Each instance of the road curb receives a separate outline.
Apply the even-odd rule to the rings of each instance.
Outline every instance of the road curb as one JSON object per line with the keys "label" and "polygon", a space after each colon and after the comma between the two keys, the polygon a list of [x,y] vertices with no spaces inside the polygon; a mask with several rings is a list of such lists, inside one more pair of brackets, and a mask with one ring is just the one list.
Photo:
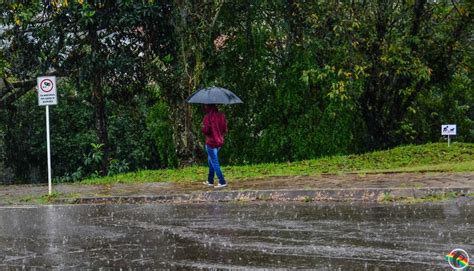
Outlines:
{"label": "road curb", "polygon": [[301,201],[305,202],[316,201],[338,201],[342,202],[347,201],[372,202],[391,201],[402,199],[418,199],[438,195],[454,194],[457,196],[465,196],[474,192],[474,187],[435,187],[431,188],[370,188],[338,189],[295,190],[261,190],[239,191],[219,191],[197,192],[186,194],[141,195],[125,196],[90,197],[68,198],[59,198],[54,200],[53,203],[64,204],[101,204],[112,203],[116,204],[157,203],[182,203],[205,202],[253,201]]}

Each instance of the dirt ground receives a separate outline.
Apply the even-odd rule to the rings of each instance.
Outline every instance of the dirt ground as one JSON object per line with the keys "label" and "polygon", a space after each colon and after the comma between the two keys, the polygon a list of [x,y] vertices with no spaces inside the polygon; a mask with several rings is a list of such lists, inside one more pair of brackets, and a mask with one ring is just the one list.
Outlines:
{"label": "dirt ground", "polygon": [[[275,177],[255,179],[228,180],[229,186],[219,191],[276,190],[302,190],[335,189],[376,188],[474,188],[474,172],[466,173],[404,173],[382,174],[353,174],[308,176]],[[66,184],[54,185],[53,189],[62,197],[96,197],[119,196],[144,196],[182,194],[187,194],[195,192],[216,191],[217,189],[205,186],[201,182],[185,183],[172,183],[157,182],[153,183],[118,184],[108,185],[94,185]],[[21,203],[25,204],[32,203],[32,199],[46,195],[48,190],[46,185],[12,185],[10,186],[0,186],[0,205],[7,205]]]}

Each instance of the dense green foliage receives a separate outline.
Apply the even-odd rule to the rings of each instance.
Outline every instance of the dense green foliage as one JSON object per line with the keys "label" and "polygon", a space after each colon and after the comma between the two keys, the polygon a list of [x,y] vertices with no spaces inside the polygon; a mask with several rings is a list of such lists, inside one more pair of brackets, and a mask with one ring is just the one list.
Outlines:
{"label": "dense green foliage", "polygon": [[247,164],[295,161],[385,149],[400,145],[442,141],[440,125],[450,123],[459,125],[455,141],[474,142],[473,29],[474,2],[466,0],[452,1],[448,0],[306,1],[283,0],[273,1],[187,1],[74,1],[58,0],[47,3],[40,1],[8,1],[0,3],[0,181],[45,182],[45,131],[44,108],[38,107],[34,87],[38,75],[53,74],[58,76],[59,104],[51,108],[52,139],[54,176],[61,182],[144,169],[168,168],[204,162],[203,140],[199,130],[202,114],[200,106],[185,104],[186,97],[201,87],[215,85],[229,88],[242,98],[245,104],[220,108],[227,114],[230,131],[221,154],[224,164]]}
{"label": "dense green foliage", "polygon": [[[333,156],[310,160],[291,162],[233,166],[223,167],[227,178],[233,181],[248,178],[261,178],[275,176],[294,176],[303,175],[312,176],[323,174],[357,173],[362,175],[368,173],[395,172],[422,172],[426,171],[437,172],[465,172],[474,170],[474,144],[456,143],[448,148],[447,144],[435,143],[437,144],[413,145],[399,147],[385,151],[379,151],[358,155]],[[135,172],[85,180],[83,183],[96,184],[146,182],[180,182],[201,181],[206,175],[207,167],[187,167],[182,169],[150,170],[146,170]]]}

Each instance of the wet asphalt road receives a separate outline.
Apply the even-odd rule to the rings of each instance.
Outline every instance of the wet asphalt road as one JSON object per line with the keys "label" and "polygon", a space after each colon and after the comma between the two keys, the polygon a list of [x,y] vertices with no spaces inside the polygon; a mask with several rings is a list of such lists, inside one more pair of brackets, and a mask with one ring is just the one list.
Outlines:
{"label": "wet asphalt road", "polygon": [[99,268],[168,269],[264,269],[303,268],[325,270],[450,270],[443,256],[456,247],[462,248],[474,255],[474,200],[470,198],[455,202],[431,204],[401,205],[336,204],[306,203],[243,203],[148,205],[89,205],[0,207],[0,268],[57,269]]}

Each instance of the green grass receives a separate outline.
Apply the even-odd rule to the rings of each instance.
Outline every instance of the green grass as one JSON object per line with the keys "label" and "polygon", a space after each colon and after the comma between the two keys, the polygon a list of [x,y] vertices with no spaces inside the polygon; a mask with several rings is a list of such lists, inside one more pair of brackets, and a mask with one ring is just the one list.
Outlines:
{"label": "green grass", "polygon": [[58,198],[65,195],[63,195],[56,191],[52,191],[51,195],[46,194],[41,196],[37,196],[37,197],[29,195],[21,198],[19,200],[20,203],[33,204],[45,204],[52,203]]}
{"label": "green grass", "polygon": [[[274,176],[283,176],[333,174],[358,173],[358,174],[400,172],[467,172],[474,171],[474,143],[455,143],[448,147],[446,143],[435,143],[433,144],[404,146],[388,150],[368,153],[359,155],[333,156],[310,160],[282,163],[273,163],[223,167],[223,172],[228,180],[252,178],[262,178]],[[192,166],[180,169],[146,170],[107,177],[90,179],[80,182],[87,184],[126,183],[143,182],[188,182],[206,179],[207,167]]]}
{"label": "green grass", "polygon": [[433,194],[418,198],[410,197],[404,197],[396,198],[392,196],[389,194],[384,195],[384,196],[380,202],[384,203],[399,202],[397,203],[412,204],[418,203],[433,202],[438,202],[452,200],[463,196],[466,197],[472,197],[472,194],[469,194],[465,195],[454,192],[449,192],[447,193],[443,193]]}
{"label": "green grass", "polygon": [[474,160],[472,161],[466,161],[454,163],[444,163],[427,165],[423,165],[407,167],[403,167],[390,169],[374,170],[364,170],[359,172],[368,173],[388,173],[411,172],[467,172],[474,171]]}

